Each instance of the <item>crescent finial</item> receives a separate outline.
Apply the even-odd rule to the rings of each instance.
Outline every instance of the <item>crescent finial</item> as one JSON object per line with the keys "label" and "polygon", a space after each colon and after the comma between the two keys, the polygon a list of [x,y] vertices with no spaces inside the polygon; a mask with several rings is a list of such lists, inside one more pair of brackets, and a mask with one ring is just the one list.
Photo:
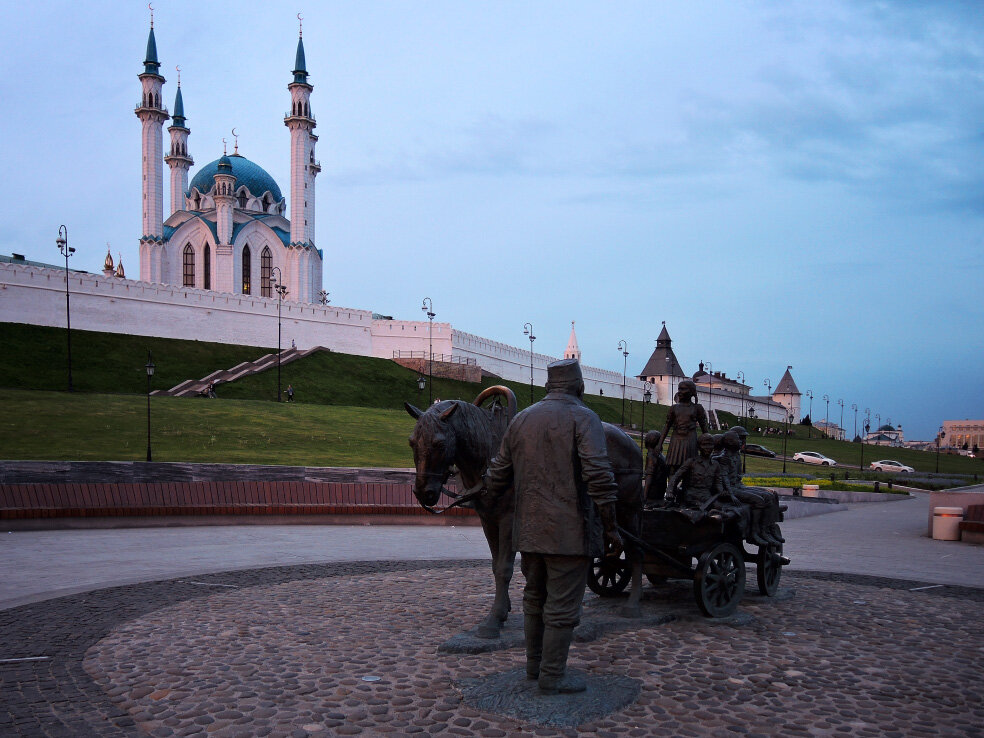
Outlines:
{"label": "crescent finial", "polygon": [[301,13],[297,13],[297,16],[296,16],[299,21],[299,37],[302,37],[303,33],[303,18]]}
{"label": "crescent finial", "polygon": [[180,65],[176,65],[176,71],[178,76],[177,81],[178,86],[180,86],[180,74],[181,72]]}
{"label": "crescent finial", "polygon": [[153,14],[154,10],[152,6],[152,3],[148,3],[148,7],[150,11],[151,19],[150,27],[151,26],[152,30],[154,26],[154,19]]}
{"label": "crescent finial", "polygon": [[223,136],[222,140],[224,148],[224,155],[227,155],[227,140]]}
{"label": "crescent finial", "polygon": [[231,132],[235,139],[234,147],[234,154],[238,154],[238,135],[236,132],[236,128],[234,127],[231,131]]}

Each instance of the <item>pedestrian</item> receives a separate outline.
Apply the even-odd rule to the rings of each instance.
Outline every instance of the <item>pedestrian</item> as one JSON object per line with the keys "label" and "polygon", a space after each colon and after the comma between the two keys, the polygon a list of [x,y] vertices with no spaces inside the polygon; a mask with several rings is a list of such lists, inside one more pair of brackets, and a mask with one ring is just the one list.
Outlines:
{"label": "pedestrian", "polygon": [[294,339],[292,337],[291,344],[291,348],[294,350],[296,350],[296,343]]}
{"label": "pedestrian", "polygon": [[292,384],[288,384],[286,392],[287,396],[287,402],[294,402],[294,390]]}
{"label": "pedestrian", "polygon": [[586,690],[584,678],[567,672],[566,665],[575,626],[581,621],[581,607],[587,576],[593,559],[602,555],[606,547],[621,550],[622,543],[616,528],[615,507],[617,488],[608,458],[604,429],[598,416],[583,403],[584,383],[578,360],[566,359],[547,365],[546,397],[515,416],[486,475],[486,496],[492,505],[508,488],[514,487],[515,503],[513,527],[513,545],[521,554],[521,567],[526,581],[523,600],[527,679],[537,679],[540,694],[572,693]]}

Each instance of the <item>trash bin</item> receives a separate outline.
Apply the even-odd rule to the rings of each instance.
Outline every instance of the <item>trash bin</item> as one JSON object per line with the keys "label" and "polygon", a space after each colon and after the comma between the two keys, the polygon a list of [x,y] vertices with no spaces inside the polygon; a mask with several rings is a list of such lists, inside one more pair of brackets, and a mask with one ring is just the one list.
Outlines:
{"label": "trash bin", "polygon": [[960,522],[962,521],[964,512],[961,507],[934,507],[933,528],[933,539],[937,540],[960,541]]}
{"label": "trash bin", "polygon": [[802,487],[802,497],[815,498],[819,497],[819,485],[811,484],[804,484]]}

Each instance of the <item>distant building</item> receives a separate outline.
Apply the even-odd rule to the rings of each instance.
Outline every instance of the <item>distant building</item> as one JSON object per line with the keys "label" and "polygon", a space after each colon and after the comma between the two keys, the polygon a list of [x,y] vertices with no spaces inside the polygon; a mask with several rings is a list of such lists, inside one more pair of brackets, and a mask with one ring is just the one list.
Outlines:
{"label": "distant building", "polygon": [[970,452],[975,445],[979,448],[984,448],[984,420],[949,420],[943,422],[944,437],[941,446],[962,449],[965,444]]}
{"label": "distant building", "polygon": [[824,421],[820,421],[812,423],[813,427],[819,430],[829,438],[837,440],[845,440],[846,437],[844,429],[835,424]]}
{"label": "distant building", "polygon": [[895,447],[900,447],[904,445],[904,435],[901,424],[894,428],[890,424],[886,424],[873,431],[869,432],[863,439],[865,444]]}

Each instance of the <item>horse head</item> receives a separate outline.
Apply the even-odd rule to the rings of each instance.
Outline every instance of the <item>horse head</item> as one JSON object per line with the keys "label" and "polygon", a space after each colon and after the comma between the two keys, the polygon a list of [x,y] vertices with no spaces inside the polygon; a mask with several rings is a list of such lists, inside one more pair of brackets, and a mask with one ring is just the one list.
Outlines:
{"label": "horse head", "polygon": [[459,408],[459,401],[446,401],[431,406],[425,412],[405,402],[406,411],[417,421],[408,441],[413,451],[416,473],[414,488],[414,494],[422,505],[429,507],[436,505],[450,475],[457,453],[455,429],[449,421]]}

